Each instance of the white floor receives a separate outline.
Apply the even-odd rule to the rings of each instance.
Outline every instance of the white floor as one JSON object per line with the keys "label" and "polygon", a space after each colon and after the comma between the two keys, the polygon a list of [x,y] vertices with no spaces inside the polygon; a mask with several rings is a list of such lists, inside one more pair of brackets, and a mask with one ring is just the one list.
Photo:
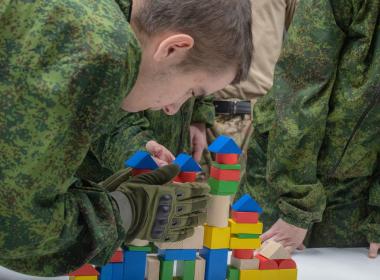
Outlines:
{"label": "white floor", "polygon": [[[326,248],[322,249],[308,249],[302,252],[297,253],[293,256],[297,263],[299,273],[298,280],[380,280],[380,256],[376,259],[368,259],[367,254],[367,249],[362,248],[356,249],[345,249]],[[0,267],[0,280],[68,280],[68,277],[43,278],[24,275],[10,271],[4,268]]]}

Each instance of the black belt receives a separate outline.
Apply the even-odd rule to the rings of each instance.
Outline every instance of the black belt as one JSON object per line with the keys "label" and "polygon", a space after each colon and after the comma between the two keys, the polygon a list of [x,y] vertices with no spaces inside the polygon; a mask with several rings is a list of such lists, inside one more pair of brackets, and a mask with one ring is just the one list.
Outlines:
{"label": "black belt", "polygon": [[212,103],[214,103],[216,114],[237,115],[245,115],[243,114],[251,115],[251,102],[249,101],[215,101]]}

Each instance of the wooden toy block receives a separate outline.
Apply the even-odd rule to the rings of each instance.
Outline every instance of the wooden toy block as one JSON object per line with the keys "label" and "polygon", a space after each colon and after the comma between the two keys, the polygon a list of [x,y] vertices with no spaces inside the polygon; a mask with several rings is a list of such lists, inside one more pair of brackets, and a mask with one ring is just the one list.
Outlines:
{"label": "wooden toy block", "polygon": [[113,269],[113,265],[114,264],[110,263],[106,265],[102,267],[101,266],[100,276],[100,280],[113,280],[113,274],[112,276]]}
{"label": "wooden toy block", "polygon": [[229,196],[212,195],[209,200],[208,202],[207,209],[207,219],[206,221],[209,226],[211,226],[223,228],[228,227],[229,210],[230,208],[231,197]]}
{"label": "wooden toy block", "polygon": [[232,205],[232,210],[240,212],[256,212],[260,214],[262,213],[262,209],[256,201],[247,194],[244,195]]}
{"label": "wooden toy block", "polygon": [[183,183],[190,182],[195,182],[196,180],[196,176],[197,176],[196,172],[180,172],[177,177],[175,177],[174,181],[177,182]]}
{"label": "wooden toy block", "polygon": [[272,240],[268,240],[270,241],[265,242],[259,252],[260,254],[261,255],[269,259],[287,259],[291,258],[290,253],[279,243]]}
{"label": "wooden toy block", "polygon": [[208,180],[208,184],[210,185],[211,189],[210,193],[214,195],[232,195],[236,193],[238,189],[239,183],[240,182],[228,181],[219,181],[211,177]]}
{"label": "wooden toy block", "polygon": [[228,253],[228,249],[211,249],[205,248],[200,251],[201,256],[206,260],[205,280],[225,280],[227,275],[227,265]]}
{"label": "wooden toy block", "polygon": [[150,154],[144,151],[137,151],[134,155],[127,160],[125,162],[125,167],[131,167],[134,169],[150,170],[154,170],[158,168],[157,164],[151,156]]}
{"label": "wooden toy block", "polygon": [[260,248],[261,244],[261,239],[240,239],[236,237],[231,237],[230,241],[230,245],[229,248],[232,249],[256,249]]}
{"label": "wooden toy block", "polygon": [[223,170],[241,170],[241,165],[239,164],[221,164],[216,162],[212,162],[212,166],[214,166],[216,168]]}
{"label": "wooden toy block", "polygon": [[242,233],[239,233],[235,234],[236,237],[242,239],[255,239],[260,238],[261,235],[259,234],[250,234]]}
{"label": "wooden toy block", "polygon": [[232,210],[231,212],[231,216],[233,220],[237,223],[258,223],[259,215],[257,212],[241,212]]}
{"label": "wooden toy block", "polygon": [[204,228],[203,226],[199,226],[194,229],[194,235],[184,240],[175,242],[156,242],[155,245],[160,249],[202,249],[203,247],[204,233]]}
{"label": "wooden toy block", "polygon": [[255,234],[262,234],[263,228],[263,224],[259,222],[260,223],[252,224],[243,224],[237,223],[231,219],[229,219],[229,225],[231,229],[231,233],[234,234],[242,233]]}
{"label": "wooden toy block", "polygon": [[239,270],[237,268],[230,266],[228,267],[227,280],[239,280]]}
{"label": "wooden toy block", "polygon": [[90,264],[86,264],[84,265],[78,269],[68,274],[68,276],[98,276],[99,274],[99,272]]}
{"label": "wooden toy block", "polygon": [[150,242],[146,240],[136,239],[132,240],[129,244],[129,245],[134,246],[148,246]]}
{"label": "wooden toy block", "polygon": [[236,249],[232,251],[232,253],[235,258],[244,259],[252,259],[253,257],[253,250],[251,249]]}
{"label": "wooden toy block", "polygon": [[177,274],[181,275],[180,278],[182,280],[194,280],[195,274],[195,262],[197,261],[193,260],[195,261],[182,261],[177,263]]}
{"label": "wooden toy block", "polygon": [[229,248],[230,242],[230,229],[229,227],[221,228],[205,225],[204,246],[210,249],[220,249]]}
{"label": "wooden toy block", "polygon": [[216,154],[216,162],[222,164],[238,164],[239,160],[239,155],[237,154]]}
{"label": "wooden toy block", "polygon": [[[69,276],[69,280],[75,280],[75,276]],[[112,275],[111,276],[112,278]]]}
{"label": "wooden toy block", "polygon": [[[174,261],[170,261],[160,260],[160,275],[159,279],[162,280],[172,280],[173,276],[173,273]],[[132,277],[131,279],[133,279]]]}
{"label": "wooden toy block", "polygon": [[271,278],[266,279],[262,278],[262,271],[260,270],[240,270],[239,273],[239,280],[280,280],[278,279],[269,279]]}
{"label": "wooden toy block", "polygon": [[264,257],[261,255],[254,256],[259,259],[260,263],[259,264],[259,269],[262,270],[278,270],[278,265],[276,261],[274,260],[268,259]]}
{"label": "wooden toy block", "polygon": [[148,256],[147,259],[147,280],[159,280],[160,268],[160,261],[157,256]]}
{"label": "wooden toy block", "polygon": [[112,280],[124,279],[124,264],[122,263],[112,263]]}
{"label": "wooden toy block", "polygon": [[275,269],[273,270],[260,270],[261,272],[261,279],[264,280],[283,280],[283,279],[279,277],[279,270]]}
{"label": "wooden toy block", "polygon": [[284,269],[282,270],[278,270],[278,279],[281,280],[297,280],[297,270],[295,269]]}
{"label": "wooden toy block", "polygon": [[224,135],[221,135],[215,139],[212,144],[208,147],[209,151],[213,153],[230,154],[241,154],[241,150],[234,140],[233,139],[229,137]]}
{"label": "wooden toy block", "polygon": [[240,170],[225,170],[219,169],[211,165],[210,176],[218,180],[229,181],[240,181]]}
{"label": "wooden toy block", "polygon": [[205,259],[199,256],[198,256],[195,262],[195,271],[194,280],[204,280],[205,276],[205,270],[206,264]]}
{"label": "wooden toy block", "polygon": [[121,250],[117,250],[112,257],[109,262],[112,263],[119,263],[123,262],[123,251]]}
{"label": "wooden toy block", "polygon": [[147,253],[143,251],[130,251],[126,250],[125,252],[124,250],[124,277],[128,279],[140,280],[144,280],[145,275],[146,263],[146,257]]}
{"label": "wooden toy block", "polygon": [[198,172],[202,171],[202,170],[199,164],[189,155],[185,153],[180,153],[173,162],[175,164],[179,165],[181,172]]}
{"label": "wooden toy block", "polygon": [[236,268],[240,270],[248,270],[259,269],[259,261],[257,258],[247,259],[239,259],[232,256],[231,259],[231,265]]}
{"label": "wooden toy block", "polygon": [[283,269],[296,269],[297,267],[297,266],[294,260],[290,259],[277,259],[279,260],[274,260],[277,262],[278,266],[278,267],[280,270]]}
{"label": "wooden toy block", "polygon": [[128,246],[128,250],[131,251],[136,251],[145,252],[149,253],[152,252],[152,247],[150,246],[135,246],[131,245],[133,246]]}
{"label": "wooden toy block", "polygon": [[98,280],[98,277],[96,276],[75,276],[75,280]]}
{"label": "wooden toy block", "polygon": [[158,251],[158,255],[159,255],[161,259],[166,261],[173,260],[191,261],[196,259],[196,249],[167,249],[163,250],[159,249]]}

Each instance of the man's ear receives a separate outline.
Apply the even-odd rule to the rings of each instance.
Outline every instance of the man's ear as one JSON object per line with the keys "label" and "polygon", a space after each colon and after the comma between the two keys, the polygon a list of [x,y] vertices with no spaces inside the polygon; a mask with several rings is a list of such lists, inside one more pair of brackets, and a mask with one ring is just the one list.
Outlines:
{"label": "man's ear", "polygon": [[189,50],[193,48],[194,44],[194,40],[191,36],[184,34],[175,34],[177,35],[172,35],[166,38],[160,42],[155,52],[153,57],[157,62],[161,62],[167,60],[171,60],[174,62],[179,62],[184,59]]}

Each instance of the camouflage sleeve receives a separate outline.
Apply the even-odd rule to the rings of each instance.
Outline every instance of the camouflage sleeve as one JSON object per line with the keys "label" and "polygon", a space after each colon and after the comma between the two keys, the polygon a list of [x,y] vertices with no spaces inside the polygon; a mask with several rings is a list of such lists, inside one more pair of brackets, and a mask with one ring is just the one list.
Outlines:
{"label": "camouflage sleeve", "polygon": [[274,97],[275,114],[273,126],[269,133],[267,171],[269,185],[278,196],[278,207],[280,211],[280,217],[288,223],[304,228],[308,228],[310,224],[321,220],[325,205],[325,196],[323,187],[317,177],[317,164],[319,150],[323,141],[330,97],[332,90],[340,52],[346,35],[337,25],[333,8],[329,1],[313,1],[301,1],[295,15],[293,23],[289,30],[288,36],[285,42],[283,52],[276,67],[274,85],[270,94]]}
{"label": "camouflage sleeve", "polygon": [[201,97],[196,99],[194,105],[194,106],[191,123],[205,123],[207,127],[211,127],[213,125],[215,117],[215,110],[213,102],[213,98],[212,96],[208,96],[206,97]]}
{"label": "camouflage sleeve", "polygon": [[92,145],[91,149],[94,154],[103,167],[115,172],[123,168],[124,166],[124,161],[129,158],[132,154],[138,150],[145,150],[145,146],[147,142],[154,139],[153,131],[150,128],[149,120],[141,113],[124,113],[123,116],[109,134],[103,136],[95,142]]}

